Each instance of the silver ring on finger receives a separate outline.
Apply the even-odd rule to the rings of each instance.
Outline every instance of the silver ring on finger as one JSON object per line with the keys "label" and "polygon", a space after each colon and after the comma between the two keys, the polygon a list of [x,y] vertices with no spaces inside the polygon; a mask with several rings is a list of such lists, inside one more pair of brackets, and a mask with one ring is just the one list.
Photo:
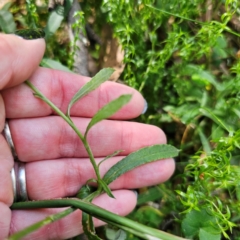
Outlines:
{"label": "silver ring on finger", "polygon": [[28,201],[27,186],[26,178],[25,163],[19,162],[14,162],[14,166],[11,172],[11,174],[13,185],[14,198],[14,202],[27,201]]}
{"label": "silver ring on finger", "polygon": [[12,138],[12,137],[8,122],[6,120],[3,132],[3,136],[4,136],[11,150],[14,160],[14,166],[11,171],[11,176],[13,187],[14,198],[14,202],[25,201],[29,200],[28,199],[27,188],[26,176],[25,163],[20,162],[17,156],[17,155]]}

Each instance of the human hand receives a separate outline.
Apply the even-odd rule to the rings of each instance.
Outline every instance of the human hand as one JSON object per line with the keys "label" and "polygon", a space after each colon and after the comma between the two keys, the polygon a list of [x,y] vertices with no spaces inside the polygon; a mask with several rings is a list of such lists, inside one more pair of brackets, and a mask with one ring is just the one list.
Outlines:
{"label": "human hand", "polygon": [[[31,200],[49,199],[74,196],[87,180],[95,177],[93,169],[83,145],[72,129],[41,100],[34,97],[30,88],[21,83],[28,79],[48,98],[58,106],[62,111],[66,113],[68,103],[72,97],[88,79],[78,75],[37,67],[44,53],[45,45],[44,40],[25,40],[12,35],[0,35],[0,87],[1,91],[0,106],[0,126],[2,131],[7,117],[8,119],[14,144],[19,160],[25,163],[28,195]],[[162,130],[154,126],[131,122],[122,121],[139,116],[144,108],[144,99],[137,91],[127,86],[111,82],[106,82],[99,88],[82,99],[74,105],[71,111],[72,119],[83,133],[91,118],[102,106],[121,95],[129,93],[133,95],[132,100],[109,120],[105,120],[99,123],[90,130],[88,140],[97,161],[117,150],[124,150],[120,156],[115,156],[102,163],[100,169],[102,176],[114,164],[130,153],[138,149],[149,145],[166,143],[166,138]],[[104,194],[94,199],[93,203],[120,215],[126,215],[134,209],[136,202],[136,195],[130,190],[126,190],[157,184],[166,180],[171,176],[174,170],[174,160],[166,159],[139,167],[125,174],[110,184],[115,200]],[[14,233],[51,214],[61,211],[63,209],[9,210],[13,200],[12,182],[10,172],[14,164],[12,154],[3,136],[1,134],[0,141],[1,166],[0,171],[0,239],[4,239],[10,234]],[[75,211],[74,213],[29,235],[26,239],[64,239],[72,237],[81,233],[82,229],[79,224],[81,220],[81,211]],[[99,226],[104,223],[99,220],[95,220],[95,225]]]}

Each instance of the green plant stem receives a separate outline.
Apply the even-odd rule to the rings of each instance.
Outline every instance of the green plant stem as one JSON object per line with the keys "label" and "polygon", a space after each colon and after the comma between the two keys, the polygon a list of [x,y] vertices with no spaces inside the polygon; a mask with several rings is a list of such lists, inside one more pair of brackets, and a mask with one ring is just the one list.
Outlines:
{"label": "green plant stem", "polygon": [[182,240],[185,238],[178,237],[162,231],[152,228],[146,226],[115,214],[99,207],[93,204],[77,199],[54,199],[52,200],[46,200],[36,201],[22,202],[14,203],[11,207],[11,209],[25,209],[48,208],[56,208],[69,207],[78,208],[87,213],[101,220],[115,224],[119,226],[123,226],[125,228],[130,228],[134,230],[132,231],[137,231],[142,234],[141,237],[145,239],[151,239],[174,240]]}
{"label": "green plant stem", "polygon": [[[81,133],[73,122],[70,117],[68,117],[53,103],[40,92],[30,81],[26,80],[25,82],[34,92],[34,96],[38,97],[46,103],[61,117],[69,124],[76,133],[83,143],[84,146],[89,156],[91,163],[92,164],[96,174],[99,183],[101,179],[101,178],[98,167],[96,163],[91,149],[87,141]],[[102,189],[100,185],[99,184],[98,188]]]}
{"label": "green plant stem", "polygon": [[146,4],[146,6],[154,10],[161,12],[165,14],[169,14],[168,15],[177,17],[182,19],[185,20],[189,21],[203,25],[205,23],[200,21],[199,21],[188,18],[174,13],[170,12],[160,9],[159,9],[148,4]]}
{"label": "green plant stem", "polygon": [[43,220],[36,223],[12,235],[7,239],[9,240],[18,240],[24,237],[32,232],[37,230],[42,227],[54,222],[68,215],[76,210],[76,209],[70,207],[70,208],[67,209],[56,214],[51,215],[47,217]]}

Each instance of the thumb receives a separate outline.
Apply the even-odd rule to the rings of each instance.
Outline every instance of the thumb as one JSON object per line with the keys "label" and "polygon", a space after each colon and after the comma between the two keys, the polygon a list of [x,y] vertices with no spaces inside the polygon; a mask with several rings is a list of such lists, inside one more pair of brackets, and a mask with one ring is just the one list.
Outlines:
{"label": "thumb", "polygon": [[24,40],[23,38],[13,35],[0,34],[0,90],[17,85],[28,79],[31,76],[38,66],[43,56],[45,49],[45,43],[44,39],[28,40]]}

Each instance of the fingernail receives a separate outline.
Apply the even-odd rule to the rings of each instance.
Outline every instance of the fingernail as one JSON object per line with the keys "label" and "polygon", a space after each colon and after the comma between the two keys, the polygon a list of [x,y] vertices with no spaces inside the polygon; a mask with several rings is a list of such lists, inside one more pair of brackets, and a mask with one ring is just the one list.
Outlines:
{"label": "fingernail", "polygon": [[148,104],[145,98],[144,101],[144,108],[141,114],[143,114],[147,111],[148,107]]}
{"label": "fingernail", "polygon": [[24,30],[19,30],[15,31],[15,35],[27,40],[32,40],[36,39],[43,38],[45,37],[45,33],[43,29],[22,29]]}
{"label": "fingernail", "polygon": [[137,200],[138,198],[138,192],[136,190],[132,190],[133,194],[134,193],[136,197]]}

